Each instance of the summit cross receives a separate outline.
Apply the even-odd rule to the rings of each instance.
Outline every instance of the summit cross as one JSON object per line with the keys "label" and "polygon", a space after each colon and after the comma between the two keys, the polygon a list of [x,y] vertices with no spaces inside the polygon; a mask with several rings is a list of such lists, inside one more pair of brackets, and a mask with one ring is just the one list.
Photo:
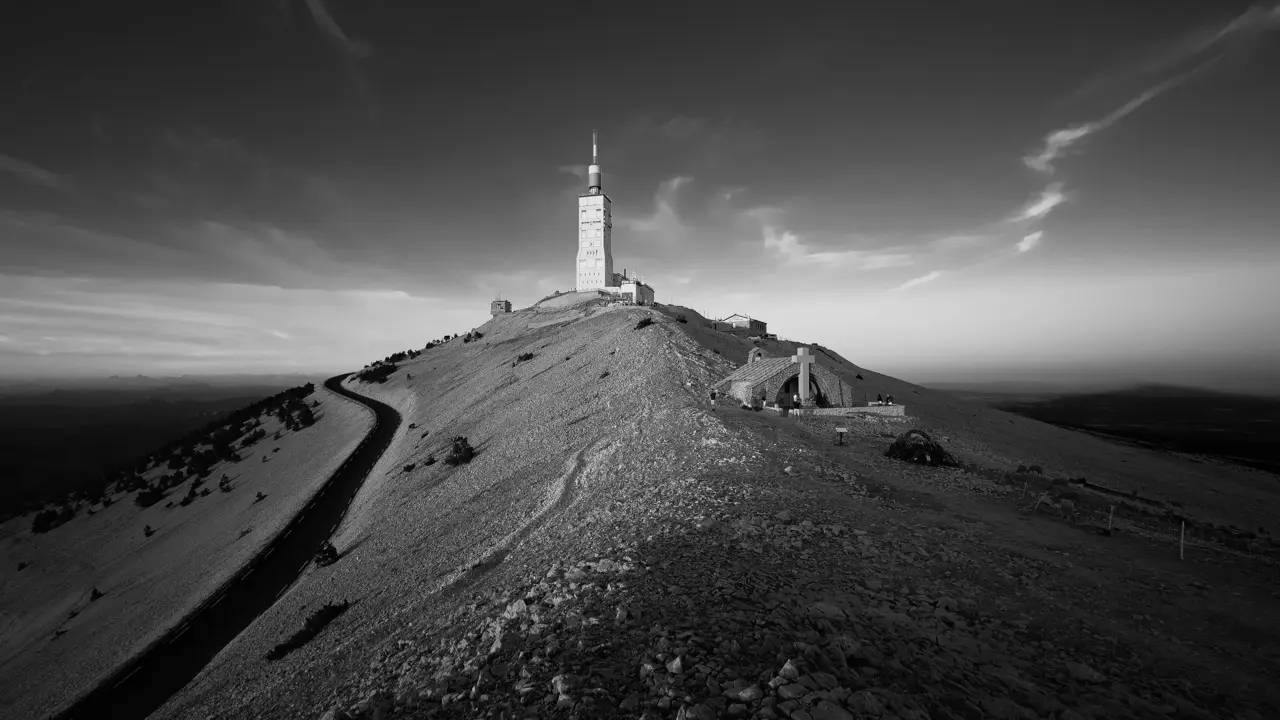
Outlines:
{"label": "summit cross", "polygon": [[802,347],[797,349],[796,354],[790,358],[792,362],[800,364],[799,387],[799,394],[802,404],[806,404],[810,399],[810,366],[814,360],[807,347]]}

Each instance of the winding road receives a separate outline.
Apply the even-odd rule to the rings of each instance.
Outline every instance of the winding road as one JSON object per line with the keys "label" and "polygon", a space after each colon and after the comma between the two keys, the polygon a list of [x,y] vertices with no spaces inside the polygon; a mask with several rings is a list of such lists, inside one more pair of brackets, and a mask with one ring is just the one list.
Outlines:
{"label": "winding road", "polygon": [[388,405],[351,392],[340,385],[350,373],[331,378],[324,383],[328,390],[373,409],[376,418],[374,427],[319,491],[262,551],[183,621],[65,709],[51,717],[61,720],[108,718],[119,720],[146,718],[194,678],[218,653],[267,609],[300,577],[322,544],[333,535],[361,485],[392,440],[402,421],[399,413]]}

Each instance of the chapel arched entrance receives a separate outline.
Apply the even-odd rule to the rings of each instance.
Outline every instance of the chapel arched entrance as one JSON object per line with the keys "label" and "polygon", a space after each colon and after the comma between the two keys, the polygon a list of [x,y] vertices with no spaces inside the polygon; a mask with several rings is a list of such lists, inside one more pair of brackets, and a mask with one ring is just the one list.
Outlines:
{"label": "chapel arched entrance", "polygon": [[[793,396],[799,394],[799,372],[784,381],[779,388],[775,395],[775,403],[780,406],[790,407],[794,406]],[[815,376],[811,373],[809,379],[809,397],[815,400],[823,393]]]}

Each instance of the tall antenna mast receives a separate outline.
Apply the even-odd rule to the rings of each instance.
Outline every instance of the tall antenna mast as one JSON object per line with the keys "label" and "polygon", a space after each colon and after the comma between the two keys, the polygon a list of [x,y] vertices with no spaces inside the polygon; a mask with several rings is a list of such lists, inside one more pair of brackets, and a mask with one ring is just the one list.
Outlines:
{"label": "tall antenna mast", "polygon": [[600,194],[601,190],[601,173],[598,161],[598,153],[597,132],[593,128],[593,157],[592,164],[588,167],[589,194]]}

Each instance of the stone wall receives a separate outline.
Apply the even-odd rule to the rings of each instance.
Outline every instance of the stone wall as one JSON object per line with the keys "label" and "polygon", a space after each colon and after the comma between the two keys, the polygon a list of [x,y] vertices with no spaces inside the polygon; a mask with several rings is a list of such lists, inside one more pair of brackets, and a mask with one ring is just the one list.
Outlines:
{"label": "stone wall", "polygon": [[611,295],[602,291],[590,290],[592,291],[571,292],[543,300],[537,304],[537,307],[546,308],[551,308],[566,307],[603,298],[608,299],[612,299]]}
{"label": "stone wall", "polygon": [[890,405],[880,406],[873,405],[860,407],[814,408],[792,410],[792,413],[800,415],[836,416],[877,415],[883,416],[906,417],[905,406],[899,405]]}

